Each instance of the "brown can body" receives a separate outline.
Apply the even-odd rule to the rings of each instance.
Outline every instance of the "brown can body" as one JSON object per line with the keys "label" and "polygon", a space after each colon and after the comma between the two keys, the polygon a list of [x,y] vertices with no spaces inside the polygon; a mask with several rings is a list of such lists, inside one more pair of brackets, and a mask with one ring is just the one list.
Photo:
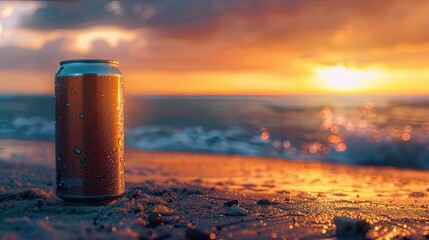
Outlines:
{"label": "brown can body", "polygon": [[108,60],[71,60],[61,62],[61,67],[55,78],[56,114],[56,175],[57,181],[56,194],[65,201],[76,202],[109,202],[123,195],[125,190],[124,169],[124,122],[123,113],[124,109],[123,86],[123,79],[116,62]]}

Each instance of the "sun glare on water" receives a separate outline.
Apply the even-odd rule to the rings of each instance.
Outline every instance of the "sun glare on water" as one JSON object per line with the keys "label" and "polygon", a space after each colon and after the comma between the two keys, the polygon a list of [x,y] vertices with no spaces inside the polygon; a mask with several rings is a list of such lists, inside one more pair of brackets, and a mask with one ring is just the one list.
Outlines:
{"label": "sun glare on water", "polygon": [[366,89],[370,86],[370,81],[374,79],[377,75],[376,71],[372,71],[358,70],[349,68],[342,66],[336,66],[334,67],[324,68],[317,71],[316,73],[317,79],[323,81],[321,86],[325,86],[328,90],[339,91],[354,91]]}

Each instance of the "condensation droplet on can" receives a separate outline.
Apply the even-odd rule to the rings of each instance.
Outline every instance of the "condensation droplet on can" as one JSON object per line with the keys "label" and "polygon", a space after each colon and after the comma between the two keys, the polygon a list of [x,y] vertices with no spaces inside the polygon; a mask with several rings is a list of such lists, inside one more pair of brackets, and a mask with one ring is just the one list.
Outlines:
{"label": "condensation droplet on can", "polygon": [[81,162],[79,163],[84,163],[85,162],[85,158],[81,157],[79,161]]}
{"label": "condensation droplet on can", "polygon": [[99,174],[98,176],[97,174],[96,179],[100,179],[101,178]]}
{"label": "condensation droplet on can", "polygon": [[61,161],[61,157],[57,157],[57,161]]}
{"label": "condensation droplet on can", "polygon": [[85,118],[85,115],[84,114],[80,114],[79,116],[81,119]]}
{"label": "condensation droplet on can", "polygon": [[75,148],[74,151],[76,154],[81,154],[81,152],[82,152],[80,148]]}
{"label": "condensation droplet on can", "polygon": [[68,103],[67,102],[66,107],[70,107],[70,104]]}
{"label": "condensation droplet on can", "polygon": [[72,114],[73,117],[76,117],[76,114]]}

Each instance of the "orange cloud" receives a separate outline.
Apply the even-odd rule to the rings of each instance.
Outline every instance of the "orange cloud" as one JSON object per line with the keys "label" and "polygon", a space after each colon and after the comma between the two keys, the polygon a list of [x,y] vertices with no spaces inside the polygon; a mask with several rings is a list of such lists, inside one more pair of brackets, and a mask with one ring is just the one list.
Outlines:
{"label": "orange cloud", "polygon": [[[15,78],[14,83],[6,83],[5,78],[0,79],[1,90],[6,92],[19,89],[24,79],[18,72],[24,70],[47,76],[54,74],[60,60],[71,58],[113,58],[118,60],[127,80],[127,92],[134,94],[278,94],[337,93],[429,93],[429,85],[423,81],[429,76],[427,65],[429,50],[429,33],[426,29],[429,21],[429,3],[422,1],[417,2],[389,1],[389,8],[384,2],[368,0],[358,1],[308,1],[302,0],[244,1],[209,0],[201,1],[183,0],[182,4],[138,1],[115,1],[107,4],[101,1],[83,1],[70,5],[63,5],[59,2],[36,6],[31,14],[22,15],[20,25],[8,25],[6,41],[0,42],[0,70]],[[377,72],[376,76],[364,81],[358,78],[337,76],[321,85],[316,73],[339,66],[353,71],[342,71],[359,76],[368,71]],[[51,92],[49,86],[36,91]],[[343,82],[353,78],[353,84]],[[94,12],[95,7],[101,11]]]}

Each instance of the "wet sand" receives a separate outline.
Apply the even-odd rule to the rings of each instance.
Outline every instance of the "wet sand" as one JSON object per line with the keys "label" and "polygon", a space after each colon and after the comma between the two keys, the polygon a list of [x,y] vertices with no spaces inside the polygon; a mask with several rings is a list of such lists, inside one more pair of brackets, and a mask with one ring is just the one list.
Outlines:
{"label": "wet sand", "polygon": [[10,140],[0,140],[0,228],[0,239],[239,239],[300,239],[341,238],[400,239],[404,237],[416,239],[425,239],[429,233],[429,187],[427,171],[397,169],[393,168],[356,166],[302,161],[287,161],[280,159],[186,153],[144,152],[126,149],[126,169],[127,191],[124,197],[114,204],[103,206],[90,206],[67,204],[55,196],[53,143]]}

